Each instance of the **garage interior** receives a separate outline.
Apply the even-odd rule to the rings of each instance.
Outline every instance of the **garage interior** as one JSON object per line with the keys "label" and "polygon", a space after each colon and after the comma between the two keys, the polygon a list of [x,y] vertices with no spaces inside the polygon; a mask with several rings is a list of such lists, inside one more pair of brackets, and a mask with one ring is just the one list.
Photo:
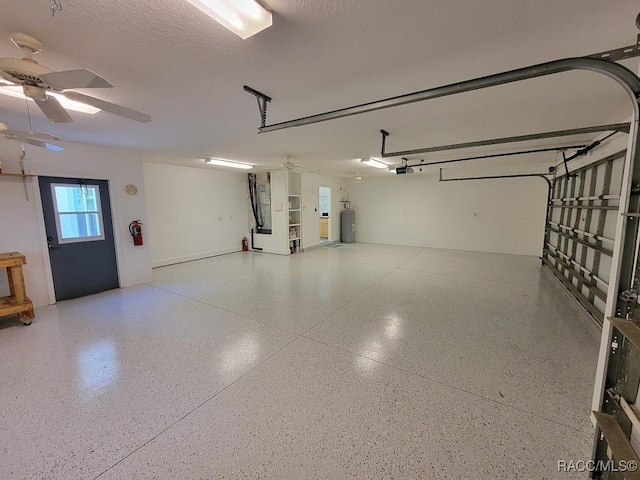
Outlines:
{"label": "garage interior", "polygon": [[[640,385],[640,327],[637,322],[640,197],[640,162],[637,158],[640,85],[640,9],[630,1],[469,2],[288,0],[245,1],[263,22],[254,32],[234,33],[235,23],[213,18],[198,0],[26,1],[2,5],[0,36],[0,267],[6,263],[10,276],[0,278],[0,327],[0,478],[111,479],[134,478],[639,478],[640,414],[635,405]],[[28,298],[17,301],[23,278]],[[229,8],[231,0],[211,2]]]}

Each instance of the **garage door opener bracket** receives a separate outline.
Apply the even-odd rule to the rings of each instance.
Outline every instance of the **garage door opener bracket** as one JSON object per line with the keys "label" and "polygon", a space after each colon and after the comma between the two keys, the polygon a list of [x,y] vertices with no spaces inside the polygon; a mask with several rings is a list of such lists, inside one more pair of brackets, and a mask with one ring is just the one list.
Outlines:
{"label": "garage door opener bracket", "polygon": [[261,128],[264,128],[266,125],[267,105],[272,99],[268,96],[246,85],[243,86],[244,91],[245,91],[256,97],[258,104],[259,111],[261,119]]}
{"label": "garage door opener bracket", "polygon": [[270,97],[252,88],[245,85],[244,90],[257,97],[261,119],[261,125],[257,132],[263,133],[322,122],[432,99],[444,97],[534,78],[575,70],[583,70],[599,72],[615,80],[638,98],[638,77],[625,67],[614,62],[618,60],[640,56],[640,35],[634,45],[582,57],[567,58],[530,66],[433,88],[339,109],[270,125],[266,125],[267,104],[271,101]]}

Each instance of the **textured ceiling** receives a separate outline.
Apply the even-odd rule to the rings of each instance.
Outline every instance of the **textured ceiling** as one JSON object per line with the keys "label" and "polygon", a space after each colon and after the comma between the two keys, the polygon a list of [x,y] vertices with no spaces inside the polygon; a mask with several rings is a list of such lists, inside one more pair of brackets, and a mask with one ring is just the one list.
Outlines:
{"label": "textured ceiling", "polygon": [[[40,38],[45,47],[36,60],[55,70],[87,68],[107,78],[116,88],[85,92],[150,114],[154,118],[150,124],[140,124],[102,112],[94,116],[72,113],[74,124],[51,125],[38,110],[34,116],[34,129],[58,135],[62,140],[145,151],[149,160],[200,166],[194,159],[209,156],[247,161],[263,166],[278,166],[288,154],[297,163],[336,175],[369,174],[375,169],[360,166],[356,158],[379,155],[381,127],[391,132],[389,151],[623,121],[631,115],[627,97],[613,81],[592,73],[573,72],[288,130],[258,135],[259,115],[255,99],[241,90],[244,83],[271,96],[268,124],[560,58],[590,54],[635,43],[638,2],[629,0],[542,0],[518,3],[512,0],[263,0],[274,14],[273,27],[243,41],[182,0],[62,0],[64,10],[52,18],[48,0],[23,0],[0,3],[0,57],[20,57],[20,53],[8,38],[14,30]],[[27,129],[25,102],[0,95],[0,120],[15,129]],[[500,163],[552,164],[553,154],[501,159]],[[637,72],[637,60],[624,63]]]}

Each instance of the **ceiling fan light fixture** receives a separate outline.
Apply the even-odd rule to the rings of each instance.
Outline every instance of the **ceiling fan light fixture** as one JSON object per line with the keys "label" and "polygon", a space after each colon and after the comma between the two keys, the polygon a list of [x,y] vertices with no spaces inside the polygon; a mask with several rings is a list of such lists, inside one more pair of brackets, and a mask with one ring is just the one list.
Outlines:
{"label": "ceiling fan light fixture", "polygon": [[[101,111],[100,109],[75,101],[69,99],[63,95],[48,91],[47,94],[56,98],[64,108],[73,111],[92,115]],[[27,97],[24,94],[22,86],[16,86],[4,86],[0,87],[0,94],[16,98],[23,99],[27,98],[29,100],[33,101],[33,98]],[[5,82],[1,82],[7,85],[9,84]]]}
{"label": "ceiling fan light fixture", "polygon": [[207,164],[234,168],[241,169],[252,169],[254,166],[244,163],[231,161],[219,159],[211,158],[207,158],[203,160]]}
{"label": "ceiling fan light fixture", "polygon": [[361,158],[361,163],[365,164],[372,167],[382,169],[388,169],[389,167],[388,165],[378,160],[371,158]]}
{"label": "ceiling fan light fixture", "polygon": [[186,0],[191,4],[240,37],[240,38],[245,39],[271,26],[272,24],[272,14],[259,3],[255,0]]}
{"label": "ceiling fan light fixture", "polygon": [[63,147],[59,145],[53,144],[46,142],[44,142],[45,148],[51,151],[60,152],[60,151],[64,151],[64,147]]}

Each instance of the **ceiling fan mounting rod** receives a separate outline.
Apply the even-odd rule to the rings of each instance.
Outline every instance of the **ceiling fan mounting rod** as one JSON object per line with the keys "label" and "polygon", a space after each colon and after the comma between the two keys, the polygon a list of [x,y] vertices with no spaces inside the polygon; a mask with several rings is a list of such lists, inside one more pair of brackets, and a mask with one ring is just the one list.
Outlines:
{"label": "ceiling fan mounting rod", "polygon": [[394,152],[386,152],[386,138],[391,135],[386,130],[381,130],[382,138],[381,157],[386,158],[401,156],[407,156],[430,153],[462,149],[528,141],[575,135],[604,132],[608,131],[628,133],[630,128],[629,123],[617,123],[604,125],[563,130],[531,134],[499,138],[454,144],[437,146]]}
{"label": "ceiling fan mounting rod", "polygon": [[[261,109],[261,126],[258,131],[264,133],[289,128],[302,126],[408,104],[482,89],[524,80],[575,70],[582,70],[591,71],[603,74],[618,82],[635,101],[640,94],[640,79],[629,69],[612,61],[616,56],[611,54],[606,60],[602,58],[581,57],[562,59],[473,79],[376,101],[305,117],[266,126],[266,101],[271,101],[270,97],[245,86],[245,90],[254,95],[267,99]],[[637,45],[621,49],[631,56],[640,56],[640,49]]]}
{"label": "ceiling fan mounting rod", "polygon": [[27,58],[32,60],[32,54],[36,54],[41,52],[42,48],[42,43],[37,39],[29,35],[24,34],[22,33],[16,32],[10,34],[10,38],[12,42],[17,47],[25,52],[27,56]]}

